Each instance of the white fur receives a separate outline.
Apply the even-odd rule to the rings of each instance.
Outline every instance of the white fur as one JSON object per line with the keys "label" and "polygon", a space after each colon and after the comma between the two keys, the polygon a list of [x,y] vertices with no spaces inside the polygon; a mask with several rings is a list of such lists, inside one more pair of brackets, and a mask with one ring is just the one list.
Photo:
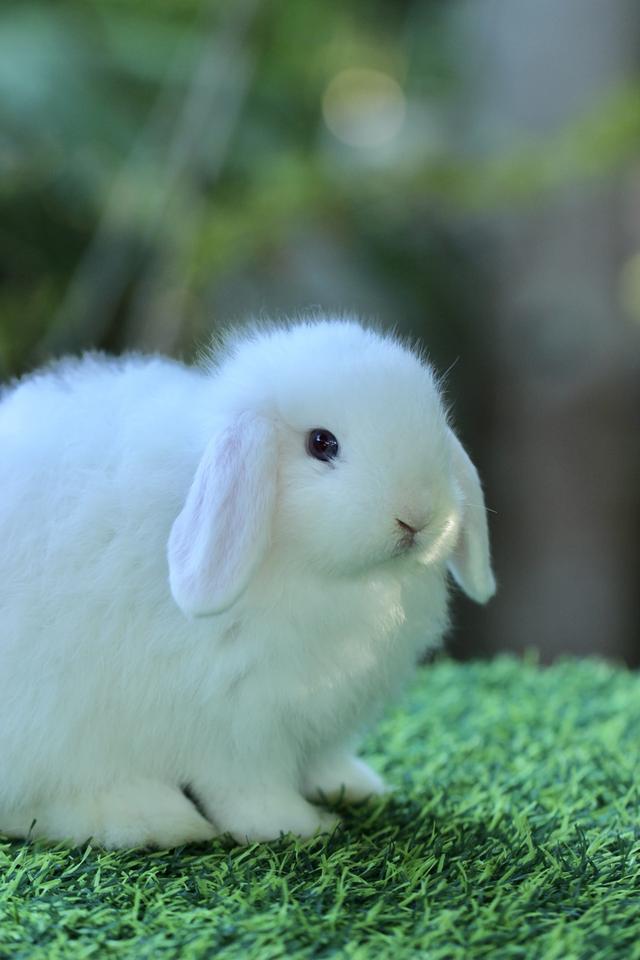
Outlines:
{"label": "white fur", "polygon": [[[352,754],[360,732],[401,687],[422,651],[439,643],[447,622],[447,562],[465,591],[482,602],[493,593],[482,493],[475,472],[448,427],[433,375],[423,360],[399,342],[351,322],[329,319],[252,331],[229,342],[214,363],[196,369],[155,357],[73,360],[27,378],[4,394],[0,403],[0,830],[20,836],[32,834],[78,842],[90,836],[107,846],[172,845],[227,831],[240,840],[270,839],[290,830],[306,837],[336,821],[308,800],[340,793],[354,799],[382,789],[381,780]],[[307,454],[304,438],[314,426],[331,430],[340,442],[340,456],[331,464]],[[399,519],[421,530],[413,547],[403,551]],[[180,790],[187,785],[199,800],[206,820]]]}

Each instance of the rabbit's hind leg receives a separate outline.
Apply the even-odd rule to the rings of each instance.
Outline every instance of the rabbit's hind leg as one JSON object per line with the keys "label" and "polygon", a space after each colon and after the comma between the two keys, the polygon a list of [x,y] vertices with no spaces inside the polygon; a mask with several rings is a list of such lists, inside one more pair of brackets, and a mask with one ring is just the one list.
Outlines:
{"label": "rabbit's hind leg", "polygon": [[217,832],[212,824],[201,815],[179,788],[155,781],[139,780],[132,783],[121,783],[97,794],[75,794],[54,799],[31,809],[14,810],[5,815],[0,812],[0,832],[15,837],[41,838],[79,845],[90,839],[96,844],[110,849],[148,847],[169,848],[193,842],[203,842],[216,836]]}

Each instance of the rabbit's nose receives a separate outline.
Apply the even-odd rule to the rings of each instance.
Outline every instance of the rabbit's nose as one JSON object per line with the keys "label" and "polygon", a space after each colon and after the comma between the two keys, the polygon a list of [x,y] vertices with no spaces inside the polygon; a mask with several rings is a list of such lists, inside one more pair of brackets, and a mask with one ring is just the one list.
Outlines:
{"label": "rabbit's nose", "polygon": [[396,522],[403,532],[403,536],[412,540],[427,525],[424,523],[415,526],[396,517]]}

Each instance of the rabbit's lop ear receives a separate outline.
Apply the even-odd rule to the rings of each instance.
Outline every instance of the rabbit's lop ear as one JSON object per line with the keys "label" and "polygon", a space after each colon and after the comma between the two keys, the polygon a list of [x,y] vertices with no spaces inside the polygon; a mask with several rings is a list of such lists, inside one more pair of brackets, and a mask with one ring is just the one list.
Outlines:
{"label": "rabbit's lop ear", "polygon": [[273,424],[264,418],[243,412],[226,430],[209,443],[198,466],[183,508],[172,527],[168,543],[168,555],[171,591],[177,604],[186,615],[199,616],[219,613],[231,606],[245,589],[255,569],[263,557],[268,543],[275,499],[277,443]]}
{"label": "rabbit's lop ear", "polygon": [[486,603],[495,593],[496,586],[491,564],[486,510],[481,486],[477,471],[460,442],[453,432],[449,430],[452,447],[452,461],[454,476],[463,498],[463,517],[458,541],[453,555],[449,561],[449,569],[457,583],[470,598],[480,603]]}

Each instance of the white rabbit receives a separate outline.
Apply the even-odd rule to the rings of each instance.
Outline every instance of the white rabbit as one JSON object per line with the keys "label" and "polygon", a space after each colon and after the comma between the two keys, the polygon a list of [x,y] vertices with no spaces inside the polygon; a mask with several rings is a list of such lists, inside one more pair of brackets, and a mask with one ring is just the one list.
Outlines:
{"label": "white rabbit", "polygon": [[467,594],[482,603],[494,593],[483,496],[475,469],[448,425],[433,374],[423,358],[401,343],[350,320],[319,319],[286,326],[255,328],[232,339],[201,369],[154,357],[68,361],[30,376],[5,392],[0,403],[0,832],[119,847],[153,844],[166,847],[229,832],[241,842],[274,838],[287,831],[306,837],[332,827],[338,818],[310,802],[343,792],[352,799],[383,791],[382,780],[353,754],[360,733],[410,675],[421,652],[439,642],[447,623],[447,567]]}

